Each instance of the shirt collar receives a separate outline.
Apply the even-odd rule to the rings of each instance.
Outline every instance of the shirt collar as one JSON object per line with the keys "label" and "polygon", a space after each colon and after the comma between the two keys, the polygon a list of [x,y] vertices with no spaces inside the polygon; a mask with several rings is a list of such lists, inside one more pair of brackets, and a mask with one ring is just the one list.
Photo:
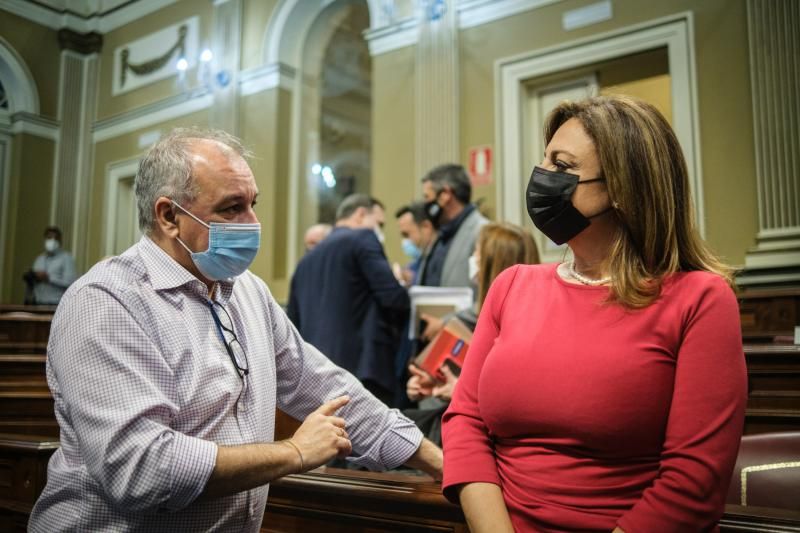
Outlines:
{"label": "shirt collar", "polygon": [[456,218],[440,226],[439,231],[440,238],[446,241],[454,235],[465,218],[475,210],[475,205],[470,203],[466,205]]}
{"label": "shirt collar", "polygon": [[[206,299],[208,298],[208,290],[205,284],[187,270],[145,234],[139,242],[139,250],[153,289],[157,291],[174,289],[185,285],[193,292]],[[225,304],[231,296],[235,279],[230,280],[217,281],[218,289],[215,299],[221,303]]]}

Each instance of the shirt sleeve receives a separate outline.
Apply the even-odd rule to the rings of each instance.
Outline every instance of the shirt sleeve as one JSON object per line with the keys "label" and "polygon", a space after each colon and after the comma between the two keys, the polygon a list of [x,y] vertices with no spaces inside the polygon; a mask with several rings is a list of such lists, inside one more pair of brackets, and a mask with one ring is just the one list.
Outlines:
{"label": "shirt sleeve", "polygon": [[444,463],[443,493],[451,502],[458,503],[456,488],[460,485],[473,482],[486,482],[500,485],[492,441],[480,413],[478,402],[478,384],[484,363],[500,331],[503,304],[519,268],[518,266],[504,271],[495,280],[488,293],[477,322],[475,333],[449,407],[443,417],[442,428]]}
{"label": "shirt sleeve", "polygon": [[63,431],[70,431],[76,438],[89,475],[100,485],[110,504],[122,512],[174,511],[186,507],[201,494],[215,466],[217,447],[215,443],[186,435],[169,428],[170,421],[177,413],[178,405],[169,392],[173,375],[161,352],[124,304],[101,286],[90,285],[73,292],[63,299],[54,318],[48,349],[48,375]]}
{"label": "shirt sleeve", "polygon": [[724,502],[742,434],[747,393],[747,376],[742,346],[738,307],[734,294],[721,278],[715,277],[704,289],[687,317],[677,358],[673,393],[658,476],[639,501],[617,523],[627,533],[658,531],[663,533],[706,530],[718,521],[724,510]]}
{"label": "shirt sleeve", "polygon": [[337,366],[315,348],[303,340],[284,312],[270,296],[270,312],[274,331],[277,379],[277,404],[280,409],[298,420],[303,420],[323,403],[343,395],[350,396],[350,402],[338,411],[336,415],[345,419],[353,447],[353,455],[347,459],[360,466],[379,471],[396,467],[406,462],[418,449],[422,441],[423,435],[412,422],[395,409],[390,409],[366,390],[352,374]]}

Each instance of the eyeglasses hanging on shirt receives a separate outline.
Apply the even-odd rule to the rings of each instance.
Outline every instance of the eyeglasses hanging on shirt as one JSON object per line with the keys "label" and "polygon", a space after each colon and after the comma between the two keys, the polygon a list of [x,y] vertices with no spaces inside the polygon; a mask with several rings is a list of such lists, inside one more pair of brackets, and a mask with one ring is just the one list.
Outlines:
{"label": "eyeglasses hanging on shirt", "polygon": [[[249,363],[246,354],[235,333],[232,320],[226,309],[216,301],[208,300],[207,302],[219,334],[222,340],[226,350],[237,372],[242,379],[249,374]],[[219,307],[223,313],[218,314],[214,307]],[[230,337],[226,337],[226,332]]]}

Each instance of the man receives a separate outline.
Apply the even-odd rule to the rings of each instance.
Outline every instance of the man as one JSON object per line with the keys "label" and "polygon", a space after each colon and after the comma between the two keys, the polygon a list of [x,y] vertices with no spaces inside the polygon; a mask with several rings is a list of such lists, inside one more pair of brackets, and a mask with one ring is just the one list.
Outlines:
{"label": "man", "polygon": [[[303,341],[260,279],[246,270],[258,250],[260,229],[254,208],[258,191],[240,142],[223,132],[177,130],[154,145],[141,162],[134,182],[143,239],[123,254],[100,263],[68,289],[54,317],[49,344],[47,373],[61,430],[61,445],[49,462],[46,487],[31,513],[29,531],[260,531],[270,481],[287,474],[306,471],[353,452],[356,464],[379,469],[405,463],[437,474],[442,456],[410,426],[410,422],[384,407],[353,378]],[[273,443],[275,406],[304,422],[290,440]]]}
{"label": "man", "polygon": [[424,257],[427,253],[435,238],[435,231],[431,222],[426,215],[425,206],[422,202],[416,202],[409,205],[400,207],[395,214],[397,224],[401,234],[403,251],[412,261],[402,270],[402,276],[407,285],[416,284],[420,265]]}
{"label": "man", "polygon": [[76,278],[75,262],[71,254],[61,248],[62,234],[59,228],[55,226],[49,226],[44,233],[44,252],[35,259],[31,272],[25,276],[26,281],[32,282],[33,288],[34,303],[41,305],[57,305],[68,287]]}
{"label": "man", "polygon": [[306,252],[310,251],[326,237],[329,235],[332,230],[332,226],[329,224],[319,223],[311,226],[307,229],[304,235],[304,244]]}
{"label": "man", "polygon": [[354,194],[345,198],[337,209],[336,224],[331,234],[315,248],[301,259],[291,280],[288,315],[304,339],[328,356],[333,362],[351,372],[376,396],[388,405],[392,405],[397,384],[394,376],[394,359],[399,341],[400,330],[409,308],[408,294],[395,278],[385,255],[377,234],[384,219],[384,212],[380,203],[366,195]]}
{"label": "man", "polygon": [[419,280],[419,285],[450,287],[465,287],[470,286],[468,263],[481,227],[489,221],[479,213],[475,205],[471,203],[471,185],[468,175],[462,166],[454,164],[445,164],[431,170],[422,180],[423,192],[427,214],[439,234],[430,253],[420,266],[421,274]]}

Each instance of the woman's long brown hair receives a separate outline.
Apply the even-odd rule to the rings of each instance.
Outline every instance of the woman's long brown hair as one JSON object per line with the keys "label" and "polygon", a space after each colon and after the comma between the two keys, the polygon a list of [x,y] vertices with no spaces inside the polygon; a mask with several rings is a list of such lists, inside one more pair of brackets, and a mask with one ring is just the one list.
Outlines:
{"label": "woman's long brown hair", "polygon": [[483,226],[478,237],[478,249],[480,257],[478,280],[478,290],[477,309],[480,310],[492,282],[502,271],[516,264],[539,264],[539,257],[538,250],[531,234],[522,228],[513,224],[502,222],[495,222]]}
{"label": "woman's long brown hair", "polygon": [[607,258],[611,279],[611,299],[631,308],[646,307],[658,297],[664,277],[675,272],[700,270],[719,274],[733,286],[732,271],[710,249],[696,230],[686,163],[678,141],[668,122],[654,106],[639,99],[618,95],[594,97],[578,102],[563,102],[550,113],[543,127],[547,144],[560,126],[569,119],[576,118],[593,141],[619,228]]}

